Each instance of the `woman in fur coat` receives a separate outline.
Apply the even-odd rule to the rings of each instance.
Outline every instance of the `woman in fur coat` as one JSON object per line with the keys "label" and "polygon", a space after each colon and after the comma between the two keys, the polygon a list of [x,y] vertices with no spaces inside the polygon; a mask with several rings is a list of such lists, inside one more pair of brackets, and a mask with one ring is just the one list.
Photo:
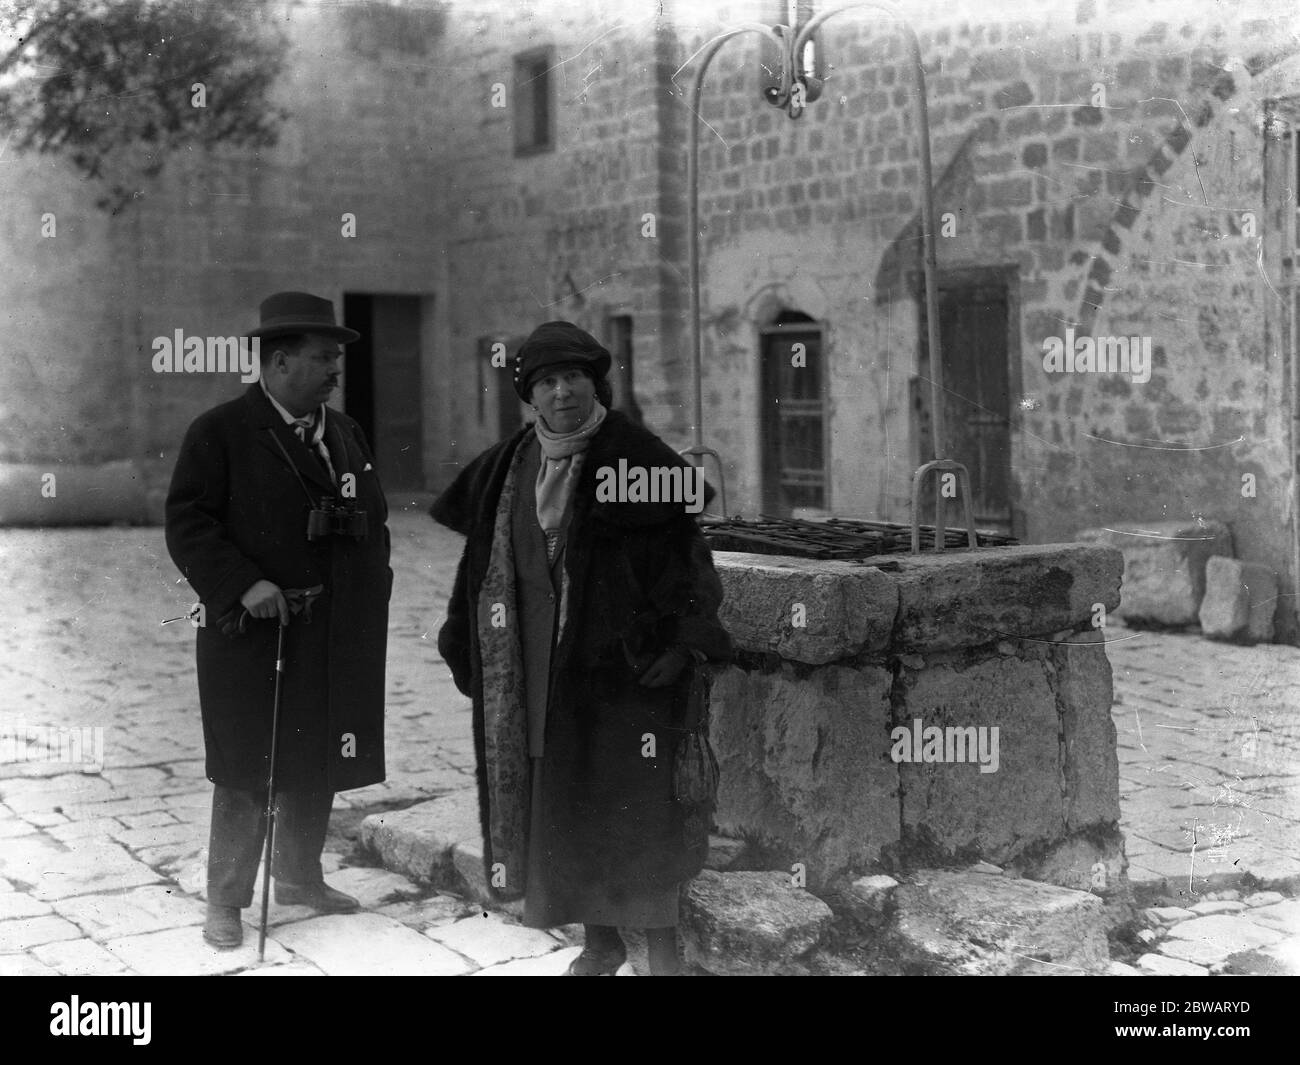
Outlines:
{"label": "woman in fur coat", "polygon": [[732,643],[716,617],[723,591],[687,499],[651,501],[612,489],[619,471],[682,469],[677,484],[696,484],[687,464],[658,438],[608,407],[610,353],[586,332],[567,322],[548,322],[534,331],[515,356],[515,389],[537,415],[535,422],[477,457],[431,507],[433,518],[468,537],[438,645],[460,690],[471,697],[486,876],[497,898],[524,898],[524,924],[543,928],[578,922],[585,926],[585,948],[569,969],[571,975],[610,975],[627,957],[618,927],[646,929],[652,974],[677,972],[678,888],[703,868],[711,808],[674,799],[672,776],[677,747],[698,718],[707,695],[699,671],[705,661],[728,661]]}

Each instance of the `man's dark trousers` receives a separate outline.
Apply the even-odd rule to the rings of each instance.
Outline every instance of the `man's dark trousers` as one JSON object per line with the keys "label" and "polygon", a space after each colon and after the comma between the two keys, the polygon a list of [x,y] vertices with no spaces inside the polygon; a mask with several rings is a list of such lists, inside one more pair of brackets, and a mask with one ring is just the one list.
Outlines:
{"label": "man's dark trousers", "polygon": [[[207,880],[209,903],[246,909],[252,904],[257,874],[266,834],[266,793],[233,788],[218,784],[214,786]],[[275,879],[302,886],[317,884],[322,881],[321,855],[325,841],[334,792],[283,791],[276,788],[276,820],[272,874]]]}

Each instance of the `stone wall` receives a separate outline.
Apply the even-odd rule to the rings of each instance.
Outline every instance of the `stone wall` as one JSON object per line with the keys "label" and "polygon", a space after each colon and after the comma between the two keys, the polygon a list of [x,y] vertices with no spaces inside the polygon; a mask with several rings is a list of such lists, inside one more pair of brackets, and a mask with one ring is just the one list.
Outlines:
{"label": "stone wall", "polygon": [[[259,301],[277,289],[300,288],[334,299],[338,313],[344,291],[403,293],[441,298],[438,204],[419,177],[438,147],[439,109],[414,104],[428,93],[440,22],[430,11],[364,15],[359,8],[285,4],[281,22],[289,41],[286,67],[274,86],[275,101],[290,111],[278,145],[260,152],[229,150],[210,158],[175,156],[121,213],[112,217],[92,206],[101,190],[76,178],[60,158],[0,154],[0,181],[9,192],[0,233],[0,376],[0,463],[17,464],[15,475],[24,478],[28,466],[56,471],[69,466],[93,481],[95,465],[128,460],[150,487],[155,512],[186,426],[202,410],[241,393],[238,374],[154,374],[152,338],[163,336],[232,336],[255,326]],[[426,339],[426,423],[444,425],[442,370],[432,360],[440,345],[435,331]],[[42,214],[55,214],[56,236],[41,237]],[[343,236],[343,213],[356,215],[356,237]],[[425,459],[431,466],[446,455],[434,446]],[[433,431],[425,443],[442,445],[446,433]],[[112,492],[112,477],[105,473],[101,486]]]}
{"label": "stone wall", "polygon": [[[1012,504],[1022,540],[1050,543],[1093,524],[1213,516],[1231,523],[1243,554],[1288,571],[1286,486],[1290,475],[1285,406],[1287,325],[1284,302],[1270,289],[1282,272],[1278,256],[1261,257],[1261,236],[1272,240],[1281,217],[1265,198],[1265,148],[1255,76],[1296,50],[1294,19],[1271,4],[1248,5],[1222,25],[1203,4],[1111,4],[1105,18],[1073,4],[1040,5],[1031,16],[1000,17],[985,6],[920,21],[930,106],[938,214],[952,214],[953,230],[938,241],[940,272],[1002,267],[1010,272],[1018,342],[1012,346]],[[920,373],[915,274],[919,170],[901,42],[866,16],[840,15],[827,25],[822,47],[833,65],[824,96],[796,123],[757,100],[758,38],[723,49],[703,112],[718,134],[707,133],[703,171],[704,267],[710,439],[735,465],[736,493],[748,502],[757,494],[760,462],[751,413],[758,402],[757,330],[780,310],[797,309],[827,324],[832,428],[829,496],[834,512],[906,520],[909,477],[919,457],[907,392],[910,376]],[[1150,336],[1155,366],[1145,384],[1119,374],[1049,374],[1042,368],[1043,342],[1071,324],[1081,336]],[[681,36],[688,55],[714,30],[712,24]],[[1242,476],[1251,472],[1262,486],[1254,497],[1242,497]]]}
{"label": "stone wall", "polygon": [[[927,70],[938,212],[954,221],[939,243],[939,269],[949,278],[992,269],[1011,279],[1011,491],[1017,531],[1024,541],[1052,542],[1090,525],[1210,516],[1230,523],[1242,554],[1289,573],[1284,352],[1290,325],[1270,286],[1280,274],[1281,249],[1260,242],[1280,229],[1278,204],[1265,199],[1266,167],[1257,76],[1298,50],[1294,26],[1268,1],[1244,6],[1225,21],[1212,4],[1111,3],[1104,14],[1071,0],[1001,16],[984,5],[911,4]],[[759,505],[761,465],[759,330],[783,311],[800,310],[826,327],[830,510],[836,513],[907,521],[910,473],[924,456],[909,387],[926,373],[919,346],[916,276],[918,158],[902,39],[869,13],[837,15],[820,39],[830,67],[824,96],[796,123],[758,98],[765,44],[752,34],[729,43],[715,59],[702,103],[701,199],[706,438],[726,459],[730,509],[752,513]],[[686,355],[683,208],[690,58],[725,25],[779,15],[759,1],[725,6],[618,4],[617,14],[541,4],[517,6],[504,24],[497,3],[451,21],[446,54],[473,57],[473,99],[485,99],[519,49],[549,42],[558,58],[557,151],[529,158],[512,156],[508,114],[482,107],[479,137],[444,172],[459,201],[450,212],[453,357],[464,366],[481,334],[523,332],[545,316],[571,317],[601,336],[608,313],[632,314],[639,398],[650,425],[678,447],[688,442],[691,394]],[[1047,374],[1042,342],[1070,325],[1082,336],[1150,336],[1154,366],[1144,384],[1120,374]],[[476,421],[466,401],[453,432],[472,452],[492,438],[493,424]],[[1241,495],[1245,473],[1258,479],[1256,496]],[[655,214],[657,235],[643,236],[645,213]]]}
{"label": "stone wall", "polygon": [[[609,315],[630,315],[639,403],[650,426],[679,448],[690,441],[684,178],[690,60],[719,29],[753,17],[775,22],[783,5],[481,0],[465,5],[426,0],[404,5],[285,4],[291,52],[276,95],[292,114],[277,148],[212,161],[175,159],[122,215],[108,220],[58,160],[0,155],[0,173],[16,196],[0,227],[3,379],[0,463],[133,461],[156,486],[190,417],[241,387],[228,379],[158,377],[147,370],[150,339],[174,330],[225,335],[252,322],[258,299],[278,287],[415,294],[425,298],[424,473],[433,490],[497,436],[497,396],[509,393],[509,371],[483,367],[482,338],[519,336],[546,318],[569,318],[606,337]],[[1017,8],[917,0],[906,7],[920,33],[932,122],[937,210],[951,219],[938,244],[941,274],[994,269],[1010,280],[1011,499],[1019,538],[1044,543],[1117,522],[1215,518],[1230,524],[1240,558],[1269,565],[1290,586],[1289,322],[1280,295],[1284,175],[1261,130],[1263,95],[1291,92],[1278,61],[1300,53],[1295,26],[1273,0],[1245,0],[1226,16],[1209,0],[1054,1]],[[903,41],[877,15],[836,15],[819,41],[828,66],[824,95],[796,122],[758,98],[763,45],[753,35],[728,43],[715,61],[703,101],[701,180],[706,440],[725,456],[730,510],[757,510],[762,459],[758,330],[782,311],[802,311],[825,326],[830,509],[838,514],[907,521],[907,488],[924,443],[910,388],[924,376],[915,288],[919,167]],[[1145,384],[1121,374],[1047,374],[1041,345],[1069,326],[1086,336],[1150,336],[1154,365]],[[513,139],[513,56],[541,45],[554,49],[555,150],[517,156]],[[45,209],[60,215],[58,240],[36,237]],[[1287,605],[1278,635],[1294,639],[1294,607]],[[357,214],[357,237],[340,236],[342,213]],[[1242,495],[1242,475],[1256,476],[1256,495]]]}
{"label": "stone wall", "polygon": [[[688,368],[680,306],[684,303],[683,197],[674,119],[679,103],[664,93],[680,57],[676,38],[647,5],[623,3],[601,8],[488,0],[455,11],[441,53],[467,75],[458,82],[462,95],[449,112],[449,148],[436,162],[437,185],[446,191],[445,234],[449,284],[450,377],[440,384],[459,399],[448,428],[457,462],[467,461],[497,439],[494,407],[481,419],[474,410],[477,375],[472,372],[482,337],[525,335],[543,321],[566,318],[607,339],[610,315],[632,317],[638,401],[651,425],[680,439],[684,424],[681,405]],[[518,156],[514,150],[514,55],[551,45],[555,108],[554,149]],[[497,381],[491,390],[509,389],[512,366],[487,370]],[[503,107],[492,104],[497,86],[504,87]],[[444,484],[455,472],[450,466],[436,478]]]}
{"label": "stone wall", "polygon": [[[1122,558],[1115,549],[1080,545],[1051,545],[899,557],[882,567],[719,552],[714,555],[727,592],[723,618],[741,650],[736,663],[717,676],[712,692],[711,737],[722,764],[717,828],[746,840],[767,869],[804,865],[811,888],[834,889],[862,873],[985,860],[1061,886],[1105,892],[1121,886],[1123,865],[1110,665],[1094,618],[1118,605]],[[922,727],[989,729],[985,772],[972,749],[963,763],[903,760],[897,729],[913,730],[918,719]]]}

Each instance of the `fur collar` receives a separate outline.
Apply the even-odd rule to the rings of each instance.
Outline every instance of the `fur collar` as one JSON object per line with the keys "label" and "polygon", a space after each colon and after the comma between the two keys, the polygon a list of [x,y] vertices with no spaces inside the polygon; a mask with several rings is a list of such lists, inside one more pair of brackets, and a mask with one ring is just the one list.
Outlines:
{"label": "fur collar", "polygon": [[[688,517],[684,503],[638,503],[596,502],[595,495],[598,470],[605,466],[617,467],[619,460],[624,458],[629,466],[690,466],[652,432],[636,425],[618,410],[610,410],[599,431],[592,438],[574,496],[575,521],[585,516],[606,525],[625,529],[651,527]],[[525,427],[508,439],[489,448],[466,467],[447,490],[436,499],[429,512],[433,519],[467,536],[476,530],[490,530],[505,477],[516,449],[534,435],[531,427]],[[712,499],[715,490],[705,482],[705,505]]]}

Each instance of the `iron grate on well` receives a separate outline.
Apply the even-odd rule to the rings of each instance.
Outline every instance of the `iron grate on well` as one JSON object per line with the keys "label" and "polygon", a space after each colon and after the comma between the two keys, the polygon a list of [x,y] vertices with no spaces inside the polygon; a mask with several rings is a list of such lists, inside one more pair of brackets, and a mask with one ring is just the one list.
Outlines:
{"label": "iron grate on well", "polygon": [[[760,515],[758,519],[706,519],[699,522],[705,538],[713,549],[824,560],[873,560],[885,555],[907,553],[911,547],[911,525],[844,518],[829,518],[821,522]],[[977,530],[977,542],[980,547],[1016,545],[1018,540],[1008,535]],[[945,528],[944,547],[959,550],[967,548],[967,530]],[[935,527],[922,525],[920,529],[922,551],[935,547]]]}

